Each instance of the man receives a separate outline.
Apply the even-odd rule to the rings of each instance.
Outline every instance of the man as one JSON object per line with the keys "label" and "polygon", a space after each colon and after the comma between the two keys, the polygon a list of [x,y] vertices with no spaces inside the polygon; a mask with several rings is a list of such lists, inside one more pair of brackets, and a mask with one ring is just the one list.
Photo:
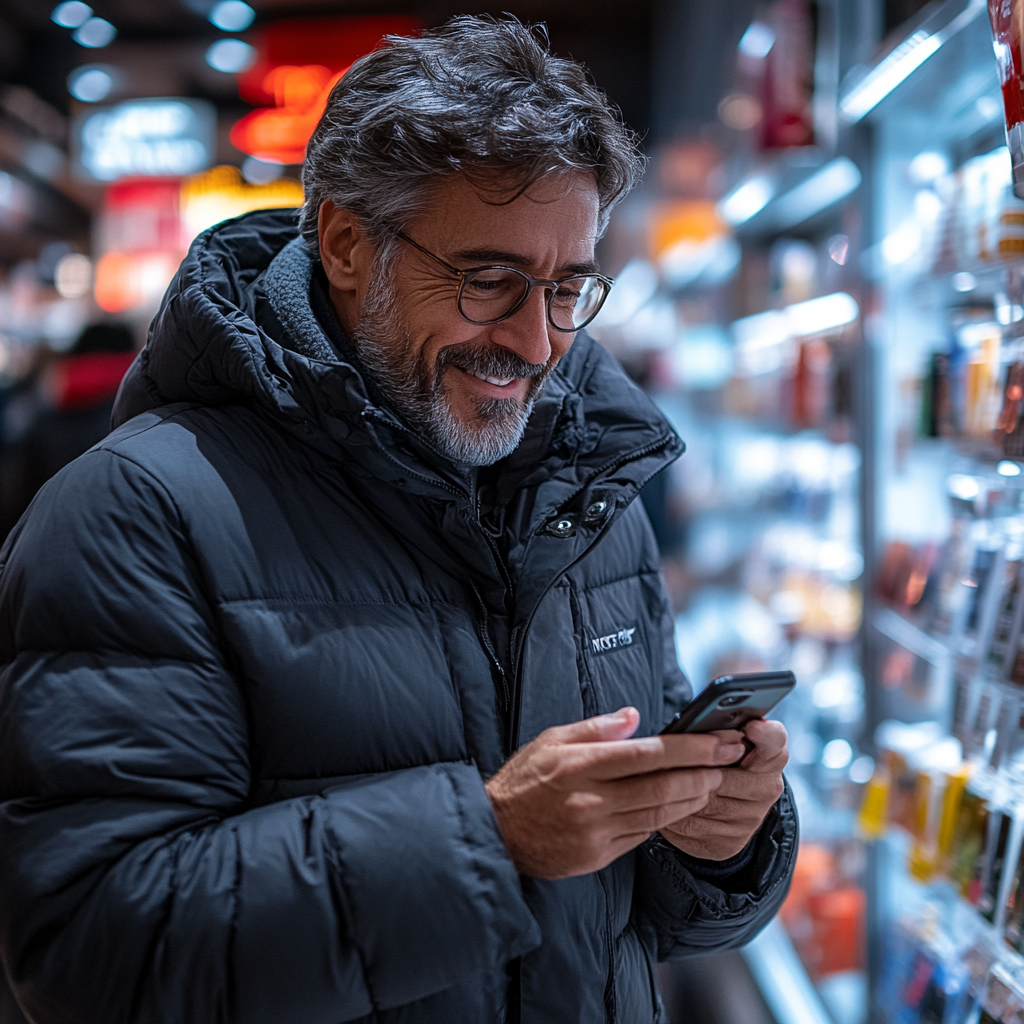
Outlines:
{"label": "man", "polygon": [[4,666],[0,705],[0,951],[14,991],[37,1024],[233,1021],[260,1024],[662,1021],[654,961],[746,942],[783,900],[795,853],[796,819],[782,780],[786,733],[776,722],[747,727],[755,749],[737,769],[741,735],[652,737],[690,692],[678,669],[649,526],[636,495],[683,447],[651,403],[580,329],[597,311],[609,285],[594,263],[594,242],[641,168],[632,138],[577,65],[553,58],[519,22],[462,18],[418,40],[398,39],[356,64],[340,83],[308,148],[301,234],[290,212],[263,212],[221,225],[196,240],[119,395],[115,433],[46,486],[4,551],[0,595]]}

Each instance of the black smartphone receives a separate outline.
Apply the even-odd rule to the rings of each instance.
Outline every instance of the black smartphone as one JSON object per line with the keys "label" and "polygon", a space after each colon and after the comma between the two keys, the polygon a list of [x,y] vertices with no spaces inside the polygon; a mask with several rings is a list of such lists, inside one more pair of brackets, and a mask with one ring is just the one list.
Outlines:
{"label": "black smartphone", "polygon": [[[740,729],[750,721],[763,717],[777,705],[795,686],[795,675],[790,671],[766,671],[753,673],[722,676],[713,681],[663,728],[660,734],[687,733],[702,733],[731,729]],[[754,746],[744,737],[744,743],[747,748],[744,758]]]}

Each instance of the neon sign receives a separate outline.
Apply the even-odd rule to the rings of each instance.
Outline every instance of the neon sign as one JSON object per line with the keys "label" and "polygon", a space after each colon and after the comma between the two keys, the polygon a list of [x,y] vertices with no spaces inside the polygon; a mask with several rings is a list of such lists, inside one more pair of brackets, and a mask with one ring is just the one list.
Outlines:
{"label": "neon sign", "polygon": [[78,172],[96,180],[110,182],[127,176],[183,176],[203,170],[210,165],[214,146],[216,114],[211,104],[197,100],[161,98],[129,101],[85,116],[76,123],[76,167]]}
{"label": "neon sign", "polygon": [[238,78],[241,97],[251,103],[275,105],[253,111],[234,125],[230,134],[232,144],[247,154],[272,163],[295,164],[304,161],[306,144],[322,114],[331,90],[355,60],[375,49],[385,35],[414,35],[422,29],[422,22],[409,17],[359,17],[355,18],[319,18],[274,23],[258,36],[256,43],[258,57],[253,66]]}

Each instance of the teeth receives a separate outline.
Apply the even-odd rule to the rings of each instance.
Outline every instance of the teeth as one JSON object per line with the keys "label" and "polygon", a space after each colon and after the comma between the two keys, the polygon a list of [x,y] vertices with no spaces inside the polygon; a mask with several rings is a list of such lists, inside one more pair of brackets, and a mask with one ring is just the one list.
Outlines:
{"label": "teeth", "polygon": [[484,375],[474,371],[472,376],[499,387],[504,387],[511,383],[514,378],[498,378]]}

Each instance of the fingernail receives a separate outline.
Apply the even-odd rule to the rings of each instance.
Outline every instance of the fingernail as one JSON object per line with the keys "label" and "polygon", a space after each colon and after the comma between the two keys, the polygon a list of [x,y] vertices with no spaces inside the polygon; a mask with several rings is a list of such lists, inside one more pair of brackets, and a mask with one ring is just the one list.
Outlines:
{"label": "fingernail", "polygon": [[631,717],[631,713],[633,709],[630,707],[625,707],[618,710],[612,717],[615,721],[626,723]]}

